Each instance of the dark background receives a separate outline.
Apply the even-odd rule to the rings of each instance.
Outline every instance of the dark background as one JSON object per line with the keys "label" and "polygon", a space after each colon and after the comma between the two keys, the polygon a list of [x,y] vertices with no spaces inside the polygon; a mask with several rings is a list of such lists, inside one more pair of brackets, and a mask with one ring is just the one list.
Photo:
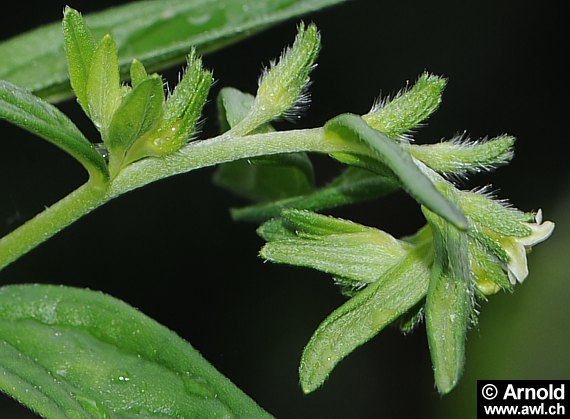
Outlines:
{"label": "dark background", "polygon": [[[393,94],[425,70],[450,78],[441,108],[415,136],[418,143],[438,141],[466,131],[473,139],[507,133],[517,136],[515,161],[491,175],[474,176],[464,185],[468,188],[492,182],[494,189],[524,211],[542,208],[546,219],[557,221],[557,233],[530,256],[531,277],[513,295],[498,295],[482,306],[481,326],[469,333],[466,374],[457,390],[442,399],[435,392],[424,328],[405,338],[391,327],[343,361],[320,390],[305,397],[298,386],[297,366],[302,348],[322,319],[344,301],[327,275],[303,269],[265,264],[256,256],[262,242],[255,234],[255,226],[231,222],[227,209],[244,202],[211,185],[212,168],[161,181],[117,199],[77,222],[0,273],[1,283],[37,282],[65,284],[104,291],[131,304],[188,339],[216,367],[271,413],[282,418],[353,418],[474,417],[476,378],[570,378],[570,318],[567,303],[570,292],[566,260],[570,244],[566,118],[568,93],[567,68],[561,65],[569,46],[559,23],[563,19],[555,1],[532,2],[532,7],[516,1],[436,2],[359,0],[316,13],[303,19],[316,22],[322,33],[323,47],[313,79],[311,106],[297,127],[318,126],[341,112],[365,113],[378,93]],[[81,167],[56,148],[0,120],[2,150],[0,154],[0,231],[5,234],[81,184],[85,177]],[[206,66],[213,69],[218,82],[210,95],[212,99],[222,86],[233,86],[254,93],[260,68],[292,41],[297,21],[289,21],[250,39],[205,57]],[[400,236],[414,231],[424,223],[417,205],[402,193],[391,197],[333,212]],[[61,18],[64,1],[22,3],[20,12],[0,14],[0,39]],[[5,396],[0,401],[0,419],[35,417]],[[93,139],[94,131],[75,103],[69,101],[60,105]],[[338,172],[341,167],[323,157],[316,158],[319,181],[324,182]],[[123,1],[67,2],[86,14]],[[210,103],[203,138],[216,134],[215,114]],[[164,72],[172,86],[180,69]]]}

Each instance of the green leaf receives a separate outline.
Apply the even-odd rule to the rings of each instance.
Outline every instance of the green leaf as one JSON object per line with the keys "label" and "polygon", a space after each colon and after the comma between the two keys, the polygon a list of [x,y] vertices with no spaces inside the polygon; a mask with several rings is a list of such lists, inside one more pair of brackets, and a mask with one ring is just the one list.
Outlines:
{"label": "green leaf", "polygon": [[348,221],[304,211],[288,210],[283,212],[284,225],[293,233],[289,236],[278,232],[275,228],[262,228],[258,231],[266,239],[270,238],[277,239],[266,244],[259,253],[264,259],[274,262],[313,268],[330,274],[336,277],[341,277],[359,284],[374,282],[383,276],[391,267],[408,253],[412,246],[396,239],[385,232]]}
{"label": "green leaf", "polygon": [[423,73],[411,89],[399,93],[391,100],[374,105],[372,110],[368,114],[363,116],[363,119],[373,128],[381,132],[391,138],[397,137],[412,129],[431,115],[439,106],[441,102],[441,97],[446,84],[446,79],[427,73]]}
{"label": "green leaf", "polygon": [[386,195],[398,189],[400,185],[393,178],[382,176],[372,172],[354,167],[349,167],[331,183],[323,187],[308,193],[279,200],[231,210],[232,218],[239,221],[260,222],[279,215],[283,209],[292,208],[319,211],[334,208],[345,205],[366,201]]}
{"label": "green leaf", "polygon": [[429,280],[430,246],[415,249],[397,263],[380,278],[358,293],[324,320],[313,335],[303,352],[300,367],[300,380],[303,391],[307,393],[314,391],[320,386],[339,362],[358,347],[367,342],[393,321],[416,305],[426,294]]}
{"label": "green leaf", "polygon": [[298,237],[297,236],[294,230],[292,230],[290,225],[282,218],[274,218],[265,222],[260,226],[256,230],[257,234],[266,241],[270,242],[282,240],[294,239]]}
{"label": "green leaf", "polygon": [[58,286],[38,285],[6,286],[0,289],[0,389],[45,417],[100,418],[202,418],[221,417],[266,418],[271,417],[215,369],[189,344],[172,332],[123,302],[97,292]]}
{"label": "green leaf", "polygon": [[371,127],[359,116],[351,114],[343,114],[325,123],[325,135],[328,140],[334,142],[348,142],[354,144],[355,155],[361,154],[373,157],[386,166],[397,176],[403,188],[417,201],[461,229],[467,229],[468,221],[456,205],[444,198],[429,179],[414,162],[410,155],[395,142]]}
{"label": "green leaf", "polygon": [[[223,0],[152,0],[142,2],[138,1],[89,15],[85,19],[96,40],[108,33],[114,34],[120,53],[121,74],[127,77],[132,59],[137,57],[152,71],[183,61],[193,45],[202,53],[215,50],[240,40],[285,20],[343,2],[345,0],[249,0],[243,1]],[[59,22],[33,30],[0,43],[0,77],[27,88],[40,96],[55,100],[70,96],[68,73],[63,46],[64,42]]]}
{"label": "green leaf", "polygon": [[[451,391],[456,385],[462,373],[464,358],[466,334],[473,304],[473,284],[469,259],[468,237],[466,232],[457,229],[424,207],[423,211],[432,230],[435,250],[435,258],[432,270],[426,302],[425,315],[428,340],[434,372],[436,386],[441,395]],[[455,201],[455,193],[449,188],[445,194]]]}
{"label": "green leaf", "polygon": [[485,170],[489,170],[501,165],[509,162],[513,156],[513,152],[512,148],[514,143],[514,137],[503,135],[484,142],[470,142],[459,140],[443,142],[436,144],[421,145],[409,144],[403,146],[412,156],[421,161],[432,169],[438,172],[448,174],[465,174]]}
{"label": "green leaf", "polygon": [[87,87],[88,78],[94,52],[96,46],[91,33],[81,15],[76,10],[66,7],[64,13],[63,26],[63,30],[65,42],[65,48],[69,71],[71,85],[76,95],[79,102],[85,111],[89,114],[88,106]]}
{"label": "green leaf", "polygon": [[130,70],[130,75],[132,87],[134,87],[147,78],[148,75],[146,69],[142,63],[138,59],[133,59],[131,63]]}
{"label": "green leaf", "polygon": [[68,153],[83,165],[93,180],[103,183],[108,179],[108,169],[105,161],[95,148],[69,119],[55,107],[40,99],[24,89],[5,81],[0,81],[0,118],[4,119],[45,139]]}
{"label": "green leaf", "polygon": [[305,154],[295,153],[294,154],[273,156],[273,158],[264,160],[254,159],[223,164],[215,173],[214,182],[218,185],[238,195],[257,202],[265,202],[283,199],[312,192],[314,185],[311,162]]}
{"label": "green leaf", "polygon": [[141,81],[125,96],[120,105],[114,114],[109,129],[106,144],[110,153],[110,165],[112,168],[114,164],[120,165],[126,153],[136,140],[140,138],[158,123],[163,112],[164,98],[163,86],[161,78],[157,75],[152,75]]}
{"label": "green leaf", "polygon": [[439,265],[433,268],[426,305],[426,326],[436,386],[440,394],[448,394],[457,384],[463,371],[466,332],[467,328],[467,289],[464,283],[464,278],[459,278],[448,273]]}
{"label": "green leaf", "polygon": [[282,212],[282,216],[292,227],[296,232],[297,235],[306,236],[327,236],[337,234],[364,233],[376,233],[380,231],[351,221],[320,214],[308,211],[296,210],[286,210]]}
{"label": "green leaf", "polygon": [[117,53],[115,44],[113,38],[109,35],[105,35],[99,44],[94,53],[87,82],[88,114],[101,133],[104,143],[107,139],[108,129],[114,114],[121,102],[122,95],[119,76]]}
{"label": "green leaf", "polygon": [[[309,193],[314,189],[314,174],[312,164],[306,153],[289,153],[223,164],[219,167],[214,176],[214,183],[238,195],[257,202],[265,202],[283,199]],[[221,129],[225,131],[236,126],[248,115],[255,100],[253,96],[233,88],[225,88],[220,91],[217,102]],[[254,133],[270,132],[274,129],[268,122],[254,129]]]}

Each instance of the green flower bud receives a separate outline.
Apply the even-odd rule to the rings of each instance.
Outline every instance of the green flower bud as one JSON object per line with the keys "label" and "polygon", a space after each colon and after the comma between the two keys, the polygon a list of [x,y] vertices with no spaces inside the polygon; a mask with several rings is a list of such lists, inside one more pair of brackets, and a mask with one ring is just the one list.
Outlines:
{"label": "green flower bud", "polygon": [[[187,57],[187,67],[183,77],[165,102],[161,119],[153,130],[149,132],[135,143],[129,153],[128,160],[133,161],[149,156],[162,156],[174,153],[191,140],[195,133],[202,110],[206,102],[209,90],[213,82],[213,77],[211,72],[203,68],[201,59],[193,49]],[[132,79],[135,84],[145,71],[143,65],[134,61],[131,70]]]}
{"label": "green flower bud", "polygon": [[391,138],[399,137],[415,127],[430,116],[439,106],[441,102],[441,97],[446,84],[446,79],[427,73],[423,73],[418,79],[414,86],[409,89],[399,92],[393,99],[378,101],[373,105],[371,111],[362,118],[373,128],[383,133]]}
{"label": "green flower bud", "polygon": [[203,68],[201,59],[193,49],[188,56],[187,63],[187,68],[181,80],[168,99],[165,105],[164,117],[156,134],[149,145],[155,155],[165,155],[176,151],[189,141],[194,133],[203,108],[206,102],[209,90],[213,82],[213,76],[211,72]]}
{"label": "green flower bud", "polygon": [[272,62],[270,68],[266,69],[260,78],[256,98],[248,115],[236,126],[232,130],[235,135],[245,135],[253,131],[260,126],[275,119],[282,117],[290,117],[295,114],[297,109],[308,104],[308,96],[306,92],[310,80],[309,75],[313,67],[320,48],[320,35],[315,25],[311,24],[306,27],[302,22],[299,26],[297,35],[293,45],[285,50],[277,63]]}
{"label": "green flower bud", "polygon": [[320,48],[320,36],[315,25],[311,24],[306,27],[302,22],[298,29],[298,33],[293,46],[285,51],[277,64],[272,64],[261,77],[254,107],[263,112],[270,119],[286,115],[296,107],[307,101],[305,94],[309,81],[309,76]]}
{"label": "green flower bud", "polygon": [[513,158],[513,152],[512,148],[515,140],[514,137],[503,135],[488,140],[476,141],[470,141],[461,136],[448,141],[432,144],[419,145],[411,144],[406,144],[405,148],[412,156],[421,161],[433,170],[440,173],[448,175],[464,175],[475,172],[490,170],[507,163]]}

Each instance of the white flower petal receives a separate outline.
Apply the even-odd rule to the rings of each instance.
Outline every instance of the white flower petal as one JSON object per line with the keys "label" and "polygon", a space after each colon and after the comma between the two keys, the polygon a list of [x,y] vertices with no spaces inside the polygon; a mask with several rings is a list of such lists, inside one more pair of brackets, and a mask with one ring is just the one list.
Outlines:
{"label": "white flower petal", "polygon": [[512,273],[510,269],[507,269],[507,272],[509,280],[512,285],[516,285],[517,281],[517,280],[516,276]]}
{"label": "white flower petal", "polygon": [[515,284],[517,280],[521,284],[528,275],[528,268],[527,264],[526,251],[523,245],[517,240],[512,242],[512,245],[509,246],[505,246],[505,249],[509,255],[510,259],[507,265],[509,278],[512,284]]}
{"label": "white flower petal", "polygon": [[536,214],[535,217],[535,221],[538,225],[542,224],[543,218],[542,214],[542,210],[540,209],[539,209]]}
{"label": "white flower petal", "polygon": [[517,239],[518,242],[527,247],[531,247],[547,239],[552,233],[554,229],[555,225],[552,221],[547,221],[541,224],[529,223],[525,223],[533,232],[528,236]]}

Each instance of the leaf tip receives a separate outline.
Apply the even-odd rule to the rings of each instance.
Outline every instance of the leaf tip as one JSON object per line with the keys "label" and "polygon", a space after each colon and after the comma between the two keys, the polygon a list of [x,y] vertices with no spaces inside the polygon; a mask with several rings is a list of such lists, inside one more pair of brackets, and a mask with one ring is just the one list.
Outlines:
{"label": "leaf tip", "polygon": [[454,217],[449,220],[453,225],[461,231],[465,231],[469,230],[470,225],[468,220],[464,214],[458,210]]}
{"label": "leaf tip", "polygon": [[73,8],[68,5],[65,5],[64,8],[63,13],[64,19],[75,16],[80,16],[80,14],[77,10]]}
{"label": "leaf tip", "polygon": [[315,380],[315,373],[311,374],[311,368],[307,363],[305,359],[306,353],[307,348],[306,347],[300,363],[299,370],[299,383],[302,390],[305,395],[312,393],[316,390],[322,385],[326,378],[322,378],[319,380]]}
{"label": "leaf tip", "polygon": [[115,44],[115,42],[111,34],[110,33],[106,33],[102,38],[101,40],[101,44],[109,45],[109,44],[114,46]]}
{"label": "leaf tip", "polygon": [[305,395],[311,394],[317,388],[313,388],[302,382],[300,382],[301,389]]}

